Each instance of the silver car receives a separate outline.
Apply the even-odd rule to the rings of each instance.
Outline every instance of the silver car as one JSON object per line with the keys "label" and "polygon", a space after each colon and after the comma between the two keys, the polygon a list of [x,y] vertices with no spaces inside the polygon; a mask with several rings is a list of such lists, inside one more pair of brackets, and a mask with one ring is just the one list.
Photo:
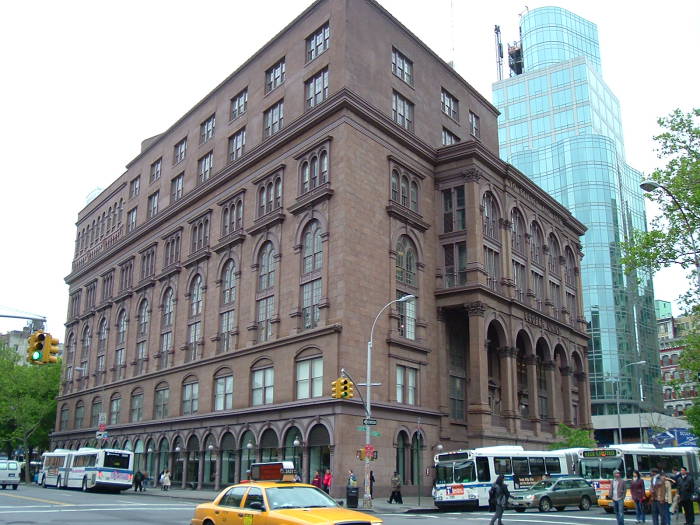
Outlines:
{"label": "silver car", "polygon": [[540,481],[526,490],[512,491],[509,506],[519,512],[523,512],[529,508],[538,508],[540,512],[546,512],[555,507],[560,512],[568,506],[576,506],[583,510],[589,510],[592,504],[598,500],[594,489],[584,478],[567,477]]}

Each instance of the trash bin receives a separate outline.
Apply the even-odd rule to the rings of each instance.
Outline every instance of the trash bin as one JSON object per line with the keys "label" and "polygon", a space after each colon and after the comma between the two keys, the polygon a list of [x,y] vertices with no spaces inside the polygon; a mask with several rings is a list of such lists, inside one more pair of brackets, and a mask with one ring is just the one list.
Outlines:
{"label": "trash bin", "polygon": [[358,508],[358,498],[359,488],[357,487],[348,486],[346,493],[347,504],[347,508],[351,508],[355,509]]}

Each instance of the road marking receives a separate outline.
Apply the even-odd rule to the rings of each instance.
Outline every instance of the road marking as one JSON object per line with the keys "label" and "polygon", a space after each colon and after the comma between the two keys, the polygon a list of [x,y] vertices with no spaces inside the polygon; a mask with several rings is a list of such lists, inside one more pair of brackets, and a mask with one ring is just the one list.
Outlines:
{"label": "road marking", "polygon": [[177,506],[169,505],[167,509],[159,508],[155,508],[149,505],[150,506],[132,506],[127,508],[123,507],[113,507],[109,508],[99,507],[87,507],[77,508],[74,506],[70,506],[70,508],[53,508],[42,510],[37,510],[37,508],[16,507],[16,509],[24,509],[22,510],[0,510],[0,514],[46,513],[86,512],[107,511],[140,510],[144,510],[156,512],[169,511],[192,510],[192,506],[181,505]]}
{"label": "road marking", "polygon": [[57,505],[71,506],[74,504],[39,498],[30,497],[26,496],[22,496],[6,493],[1,493],[0,491],[0,495],[12,498],[35,501],[43,503],[47,503]]}

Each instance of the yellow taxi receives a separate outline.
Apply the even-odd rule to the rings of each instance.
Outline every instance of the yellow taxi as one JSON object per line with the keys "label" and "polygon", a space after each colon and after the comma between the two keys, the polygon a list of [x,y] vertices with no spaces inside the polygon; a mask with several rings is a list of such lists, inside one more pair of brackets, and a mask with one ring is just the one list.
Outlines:
{"label": "yellow taxi", "polygon": [[[613,500],[609,498],[610,480],[603,480],[607,483],[601,482],[600,485],[598,501],[598,505],[608,513],[613,513],[614,509]],[[645,497],[643,505],[645,514],[651,514],[651,503],[650,480],[647,478],[642,478],[645,484]],[[635,503],[632,499],[628,480],[623,506],[625,511],[636,509]],[[675,487],[672,492],[675,496]]]}
{"label": "yellow taxi", "polygon": [[293,482],[296,472],[291,462],[256,463],[251,466],[249,480],[223,489],[212,502],[197,505],[190,525],[324,525],[342,522],[362,522],[368,525],[381,525],[384,521],[375,516],[343,508],[333,499],[315,486]]}

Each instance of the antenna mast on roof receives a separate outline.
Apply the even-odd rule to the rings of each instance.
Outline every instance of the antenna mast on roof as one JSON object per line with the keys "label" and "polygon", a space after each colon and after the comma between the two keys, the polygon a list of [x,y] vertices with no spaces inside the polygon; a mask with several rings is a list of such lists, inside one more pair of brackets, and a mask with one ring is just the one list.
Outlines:
{"label": "antenna mast on roof", "polygon": [[500,81],[503,77],[503,49],[501,39],[501,31],[499,25],[495,25],[494,31],[495,35],[495,41],[497,60],[497,79]]}

